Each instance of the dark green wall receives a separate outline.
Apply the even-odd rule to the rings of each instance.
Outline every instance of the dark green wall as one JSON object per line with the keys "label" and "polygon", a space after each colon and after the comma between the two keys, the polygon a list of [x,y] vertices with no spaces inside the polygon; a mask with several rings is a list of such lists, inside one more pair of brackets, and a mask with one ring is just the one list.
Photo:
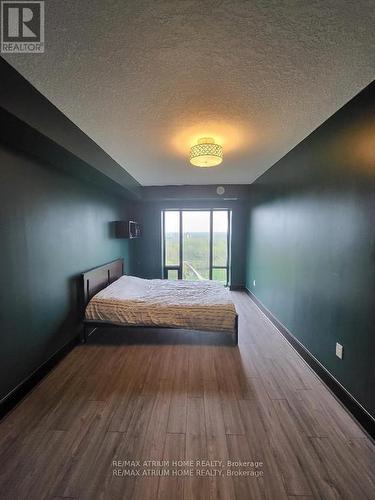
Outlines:
{"label": "dark green wall", "polygon": [[[375,415],[374,369],[375,297],[375,158],[374,85],[368,87],[259,178],[252,187],[251,204],[248,223],[247,260],[247,286],[276,317],[330,372],[371,414]],[[335,355],[336,341],[344,345],[344,359],[340,360]]]}
{"label": "dark green wall", "polygon": [[[234,201],[223,201],[213,195],[211,199],[207,199],[207,190],[211,189],[215,193],[215,186],[211,186],[204,189],[192,186],[192,191],[200,191],[195,200],[186,199],[190,191],[189,186],[159,188],[161,192],[168,191],[168,196],[180,199],[149,201],[140,204],[137,213],[143,228],[142,238],[137,241],[135,261],[135,267],[137,275],[147,278],[162,278],[161,217],[161,210],[168,208],[227,208],[232,210],[232,239],[231,254],[232,258],[231,281],[232,286],[244,286],[245,268],[246,226],[246,204],[240,200]],[[144,199],[149,198],[145,187]]]}
{"label": "dark green wall", "polygon": [[85,270],[122,256],[126,259],[127,267],[131,272],[128,240],[116,240],[113,236],[110,221],[126,218],[130,213],[125,199],[107,192],[27,155],[0,145],[0,198],[1,202],[0,223],[1,261],[0,334],[0,399],[4,397],[54,353],[77,334],[79,315],[78,302],[77,275]]}
{"label": "dark green wall", "polygon": [[79,275],[82,271],[120,257],[126,257],[126,271],[131,271],[131,242],[114,239],[112,221],[134,217],[133,205],[129,208],[130,201],[139,199],[140,185],[118,164],[68,119],[11,66],[0,57],[0,258],[2,288],[0,300],[0,401],[28,376],[77,334],[80,326]]}

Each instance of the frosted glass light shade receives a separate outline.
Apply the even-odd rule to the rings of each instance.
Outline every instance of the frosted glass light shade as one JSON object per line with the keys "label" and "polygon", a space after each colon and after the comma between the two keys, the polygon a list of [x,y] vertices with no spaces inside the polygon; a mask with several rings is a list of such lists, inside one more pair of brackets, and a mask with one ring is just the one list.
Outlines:
{"label": "frosted glass light shade", "polygon": [[222,163],[223,159],[223,149],[221,145],[216,144],[213,138],[200,138],[197,144],[192,147],[190,151],[190,163],[195,166],[205,168],[217,166]]}

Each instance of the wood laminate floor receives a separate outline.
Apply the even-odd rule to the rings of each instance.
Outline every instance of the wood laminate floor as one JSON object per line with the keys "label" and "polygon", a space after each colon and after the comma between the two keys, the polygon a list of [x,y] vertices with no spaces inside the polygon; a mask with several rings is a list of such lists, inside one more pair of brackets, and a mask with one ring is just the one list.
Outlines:
{"label": "wood laminate floor", "polygon": [[[181,336],[168,338],[166,333],[156,335],[165,341],[157,345],[128,343],[111,346],[109,334],[94,335],[89,344],[75,348],[0,424],[0,498],[13,500],[72,499],[162,499],[180,500],[235,499],[356,499],[375,499],[375,446],[332,395],[244,293],[232,292],[239,314],[239,346],[205,345],[203,336],[186,337],[186,344],[180,344]],[[227,460],[253,463],[228,466]],[[132,462],[113,465],[113,461]]]}

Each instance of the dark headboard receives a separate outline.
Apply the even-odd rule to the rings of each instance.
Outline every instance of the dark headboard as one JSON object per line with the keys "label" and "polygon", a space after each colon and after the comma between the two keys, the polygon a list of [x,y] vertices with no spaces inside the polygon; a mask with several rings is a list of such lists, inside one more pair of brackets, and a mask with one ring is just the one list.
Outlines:
{"label": "dark headboard", "polygon": [[119,278],[124,274],[124,259],[120,258],[113,261],[82,273],[83,289],[83,303],[85,307],[93,296],[101,290]]}

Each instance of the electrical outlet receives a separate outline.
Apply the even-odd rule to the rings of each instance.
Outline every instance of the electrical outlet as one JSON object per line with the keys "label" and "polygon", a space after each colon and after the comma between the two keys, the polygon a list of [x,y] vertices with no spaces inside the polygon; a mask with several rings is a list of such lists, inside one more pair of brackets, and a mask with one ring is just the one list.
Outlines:
{"label": "electrical outlet", "polygon": [[256,280],[253,280],[253,286],[256,287]]}
{"label": "electrical outlet", "polygon": [[336,344],[336,355],[339,359],[343,359],[343,346],[341,344],[337,343]]}

